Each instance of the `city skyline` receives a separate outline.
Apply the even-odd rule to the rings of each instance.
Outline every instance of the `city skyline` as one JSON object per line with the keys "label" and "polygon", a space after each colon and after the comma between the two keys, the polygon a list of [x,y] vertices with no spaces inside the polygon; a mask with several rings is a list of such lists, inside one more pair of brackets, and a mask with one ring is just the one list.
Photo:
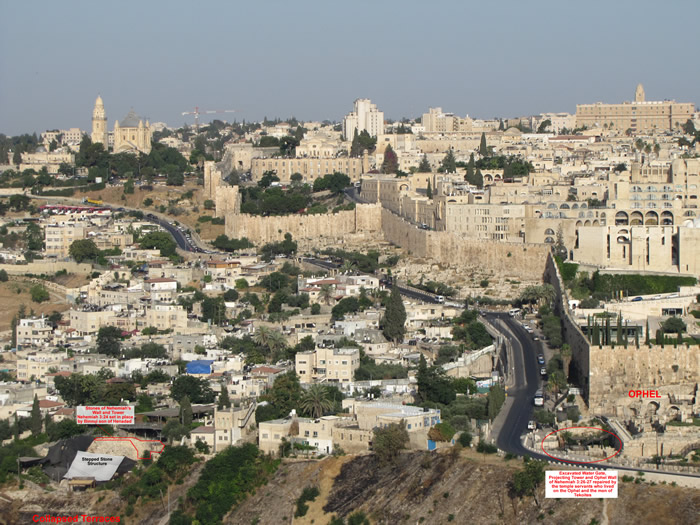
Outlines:
{"label": "city skyline", "polygon": [[230,121],[296,117],[301,120],[341,120],[357,98],[370,98],[389,118],[418,117],[431,106],[472,118],[512,117],[549,112],[575,112],[576,104],[632,100],[636,84],[643,83],[649,100],[673,99],[696,104],[700,71],[692,67],[695,46],[692,22],[700,8],[692,2],[678,2],[688,15],[679,18],[672,29],[659,28],[648,12],[652,2],[620,2],[612,6],[594,1],[585,14],[552,2],[542,2],[539,10],[516,3],[493,6],[445,2],[434,4],[385,2],[379,6],[357,1],[352,7],[306,2],[301,7],[284,3],[237,6],[214,2],[199,8],[180,2],[139,4],[127,1],[116,7],[69,2],[61,5],[43,5],[38,14],[31,5],[19,4],[6,7],[0,30],[3,47],[13,51],[0,58],[0,132],[8,135],[76,126],[88,131],[95,97],[102,95],[110,128],[132,108],[144,118],[174,126],[193,123],[193,117],[181,115],[197,107],[210,110],[236,109],[236,113],[210,116]]}

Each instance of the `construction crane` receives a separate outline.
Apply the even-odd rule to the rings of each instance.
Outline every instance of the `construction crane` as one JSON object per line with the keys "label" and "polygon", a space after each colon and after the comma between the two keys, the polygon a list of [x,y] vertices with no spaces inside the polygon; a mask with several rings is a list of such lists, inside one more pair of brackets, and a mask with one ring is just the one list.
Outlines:
{"label": "construction crane", "polygon": [[195,124],[196,132],[199,133],[199,114],[213,114],[230,113],[234,113],[236,110],[200,110],[199,107],[195,107],[194,111],[182,112],[182,116],[189,115],[195,115]]}

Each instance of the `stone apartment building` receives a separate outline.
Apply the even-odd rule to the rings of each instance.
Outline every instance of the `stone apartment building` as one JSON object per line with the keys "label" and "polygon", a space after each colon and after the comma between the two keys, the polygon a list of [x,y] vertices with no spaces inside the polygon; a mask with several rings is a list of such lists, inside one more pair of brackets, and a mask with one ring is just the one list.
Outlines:
{"label": "stone apartment building", "polygon": [[46,346],[51,342],[53,335],[53,328],[48,321],[48,319],[43,317],[39,318],[30,318],[20,319],[16,327],[16,339],[18,347],[39,347]]}
{"label": "stone apartment building", "polygon": [[33,378],[42,380],[52,367],[58,369],[60,364],[67,358],[66,352],[49,352],[45,351],[28,354],[25,358],[17,359],[17,380],[23,382],[29,381]]}
{"label": "stone apartment building", "polygon": [[295,369],[301,383],[325,382],[334,383],[348,383],[353,381],[354,372],[360,365],[360,354],[358,348],[339,348],[320,346],[312,351],[298,352],[295,357]]}
{"label": "stone apartment building", "polygon": [[346,157],[327,157],[325,158],[260,158],[252,159],[251,166],[251,176],[253,180],[259,180],[266,171],[273,171],[282,183],[289,183],[293,174],[298,173],[302,175],[305,182],[312,183],[316,179],[336,172],[345,174],[353,181],[358,181],[365,171],[366,160],[362,158]]}
{"label": "stone apartment building", "polygon": [[72,223],[65,223],[61,225],[57,224],[48,224],[44,227],[45,255],[51,257],[65,258],[69,256],[69,250],[70,246],[74,241],[83,239],[87,236],[88,228],[84,224]]}

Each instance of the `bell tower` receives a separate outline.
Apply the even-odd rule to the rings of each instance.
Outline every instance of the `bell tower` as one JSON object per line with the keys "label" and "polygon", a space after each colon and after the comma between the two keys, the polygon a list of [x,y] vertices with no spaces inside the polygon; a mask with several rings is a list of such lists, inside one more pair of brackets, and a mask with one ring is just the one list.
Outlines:
{"label": "bell tower", "polygon": [[92,128],[91,139],[93,143],[102,143],[106,151],[108,147],[107,116],[106,115],[105,110],[101,96],[98,95],[93,111],[92,122]]}
{"label": "bell tower", "polygon": [[645,102],[645,92],[642,84],[640,82],[637,87],[635,93],[635,102]]}

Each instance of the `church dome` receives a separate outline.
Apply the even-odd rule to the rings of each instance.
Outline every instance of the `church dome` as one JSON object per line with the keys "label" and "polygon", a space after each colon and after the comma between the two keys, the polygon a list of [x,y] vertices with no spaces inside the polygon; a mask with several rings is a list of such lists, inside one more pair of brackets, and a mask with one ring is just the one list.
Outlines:
{"label": "church dome", "polygon": [[132,108],[129,112],[120,123],[120,127],[138,127],[140,119],[142,120],[134,111]]}

